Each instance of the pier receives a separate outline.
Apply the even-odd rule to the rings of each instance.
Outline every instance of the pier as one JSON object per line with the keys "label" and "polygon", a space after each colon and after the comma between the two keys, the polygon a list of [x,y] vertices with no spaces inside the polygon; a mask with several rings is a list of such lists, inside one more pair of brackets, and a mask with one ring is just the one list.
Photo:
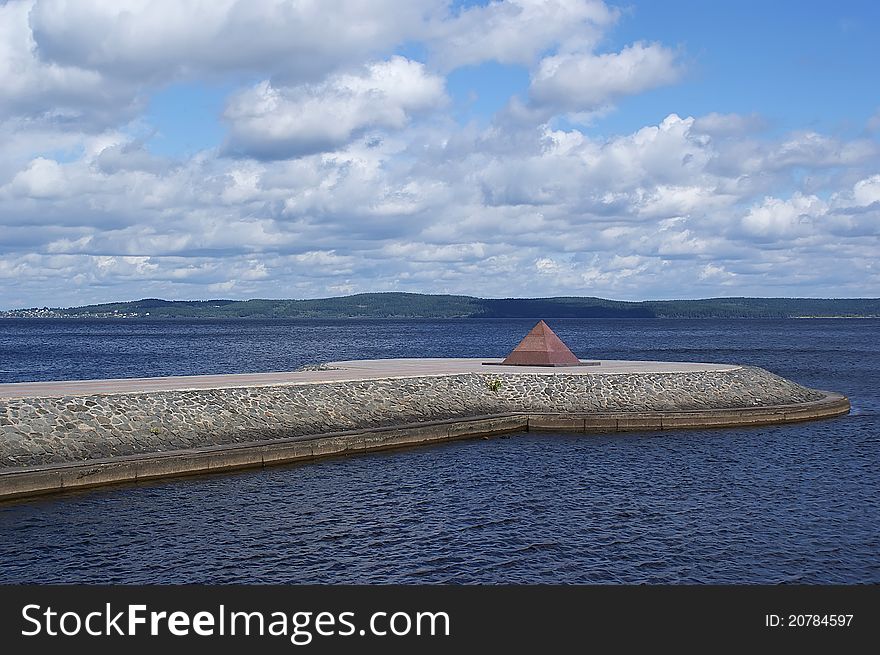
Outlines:
{"label": "pier", "polygon": [[767,425],[839,416],[849,411],[849,400],[840,394],[806,388],[760,368],[727,364],[591,360],[590,365],[557,367],[504,365],[501,359],[405,359],[337,361],[292,372],[0,384],[0,500],[103,485],[293,462],[513,432],[543,430],[593,433]]}

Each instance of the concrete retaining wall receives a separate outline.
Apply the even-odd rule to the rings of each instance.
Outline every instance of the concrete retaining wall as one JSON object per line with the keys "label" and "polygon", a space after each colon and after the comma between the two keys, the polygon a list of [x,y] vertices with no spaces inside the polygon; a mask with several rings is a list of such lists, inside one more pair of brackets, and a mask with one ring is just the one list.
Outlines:
{"label": "concrete retaining wall", "polygon": [[267,465],[524,430],[624,431],[771,424],[834,416],[848,412],[850,402],[841,395],[809,389],[753,366],[674,373],[646,372],[593,375],[490,372],[280,384],[265,386],[0,399],[0,499],[123,482]]}
{"label": "concrete retaining wall", "polygon": [[87,462],[35,466],[23,469],[0,470],[0,500],[10,499],[121,483],[273,465],[312,460],[324,457],[400,448],[481,436],[532,430],[539,431],[612,432],[693,428],[713,428],[788,423],[838,416],[849,412],[850,404],[846,397],[832,392],[819,392],[821,397],[817,400],[791,405],[683,412],[600,412],[587,415],[563,414],[517,414],[479,417],[333,434],[277,439],[237,445],[221,445],[156,454],[125,456]]}
{"label": "concrete retaining wall", "polygon": [[752,366],[732,369],[683,373],[638,373],[605,375],[477,373],[265,386],[52,397],[0,399],[0,468],[18,468],[272,440],[506,414],[592,414],[604,412],[684,412],[711,409],[737,409],[796,404],[821,399],[822,394]]}

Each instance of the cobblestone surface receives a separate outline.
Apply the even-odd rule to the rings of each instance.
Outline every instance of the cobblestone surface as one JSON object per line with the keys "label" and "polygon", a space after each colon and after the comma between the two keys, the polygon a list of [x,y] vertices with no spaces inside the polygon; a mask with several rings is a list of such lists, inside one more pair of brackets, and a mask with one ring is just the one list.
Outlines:
{"label": "cobblestone surface", "polygon": [[819,399],[822,394],[755,367],[741,367],[733,370],[684,373],[643,373],[608,375],[469,374],[343,382],[69,397],[0,400],[0,467],[18,467],[86,460],[358,429],[514,412],[676,411],[754,407],[799,403]]}

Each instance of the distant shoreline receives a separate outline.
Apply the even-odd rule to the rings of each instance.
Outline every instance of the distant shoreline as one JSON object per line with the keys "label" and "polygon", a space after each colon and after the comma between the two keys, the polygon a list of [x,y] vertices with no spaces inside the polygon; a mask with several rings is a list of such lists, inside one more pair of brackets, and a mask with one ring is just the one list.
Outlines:
{"label": "distant shoreline", "polygon": [[870,315],[862,316],[831,315],[826,316],[818,315],[820,316],[794,316],[788,318],[795,319],[876,319],[880,318],[880,316],[874,316]]}
{"label": "distant shoreline", "polygon": [[292,299],[210,300],[199,301],[148,299],[71,307],[35,307],[0,311],[0,318],[94,319],[233,318],[278,319],[449,319],[486,318],[509,319],[623,318],[684,319],[785,319],[880,318],[880,298],[716,298],[689,300],[619,301],[593,297],[505,298],[483,298],[464,296],[403,293],[371,293],[341,297],[299,300]]}
{"label": "distant shoreline", "polygon": [[280,317],[254,316],[146,316],[134,315],[130,316],[90,315],[48,316],[28,316],[8,315],[0,311],[0,320],[18,321],[23,320],[70,320],[83,322],[105,320],[117,321],[130,320],[149,320],[158,322],[180,320],[219,320],[223,321],[274,320],[281,321],[294,320],[335,321],[358,320],[392,321],[409,320],[541,320],[670,320],[733,320],[737,321],[764,320],[880,320],[880,316],[726,316],[687,317],[677,316],[642,317],[621,317],[611,316],[573,317],[569,316],[557,317],[544,315],[507,317],[463,316],[306,316]]}

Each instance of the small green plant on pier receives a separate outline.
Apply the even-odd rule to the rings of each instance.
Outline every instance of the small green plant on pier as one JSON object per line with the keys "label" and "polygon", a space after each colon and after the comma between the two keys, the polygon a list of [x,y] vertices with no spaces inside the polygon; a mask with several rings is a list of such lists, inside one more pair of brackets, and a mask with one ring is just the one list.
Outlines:
{"label": "small green plant on pier", "polygon": [[496,392],[502,387],[502,382],[499,378],[495,378],[488,381],[487,384],[488,387],[491,391]]}
{"label": "small green plant on pier", "polygon": [[158,435],[160,432],[160,428],[155,426],[151,427],[150,428],[150,433],[154,435]]}

